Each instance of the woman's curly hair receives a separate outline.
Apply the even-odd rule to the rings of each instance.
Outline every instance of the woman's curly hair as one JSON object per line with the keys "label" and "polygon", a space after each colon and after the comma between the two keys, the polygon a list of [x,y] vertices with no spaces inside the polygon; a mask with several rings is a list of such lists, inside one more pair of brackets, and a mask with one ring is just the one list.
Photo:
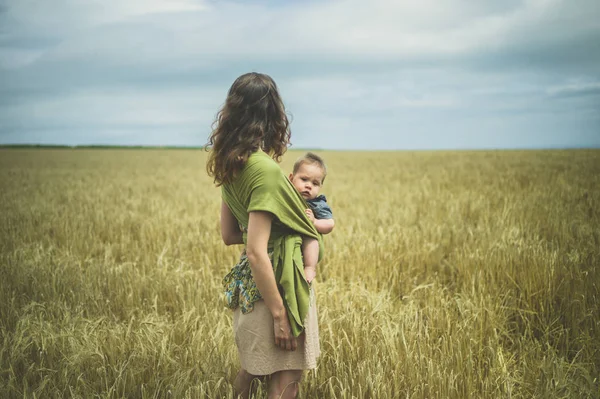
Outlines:
{"label": "woman's curly hair", "polygon": [[270,76],[254,72],[242,75],[235,80],[230,89],[225,103],[212,126],[213,129],[205,149],[210,151],[207,163],[207,171],[217,186],[231,182],[235,176],[239,173],[252,153],[261,149],[279,162],[290,143],[291,134],[285,108],[278,92],[276,84]]}

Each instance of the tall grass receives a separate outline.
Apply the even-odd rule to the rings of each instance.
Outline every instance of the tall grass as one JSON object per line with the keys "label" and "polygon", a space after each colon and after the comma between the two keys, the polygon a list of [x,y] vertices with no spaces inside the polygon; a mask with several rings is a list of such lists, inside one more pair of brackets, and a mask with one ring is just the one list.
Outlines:
{"label": "tall grass", "polygon": [[[330,170],[324,189],[334,210],[336,229],[326,239],[326,259],[319,265],[317,289],[322,351],[318,369],[306,374],[301,388],[301,397],[360,398],[396,397],[409,398],[525,398],[600,397],[600,151],[407,152],[323,152]],[[221,280],[238,257],[241,247],[226,247],[220,240],[218,216],[221,195],[204,172],[205,152],[189,150],[41,150],[13,149],[0,152],[0,397],[162,398],[233,397],[232,380],[239,365],[231,331],[231,316],[222,303]],[[298,152],[288,152],[281,166],[288,172]]]}

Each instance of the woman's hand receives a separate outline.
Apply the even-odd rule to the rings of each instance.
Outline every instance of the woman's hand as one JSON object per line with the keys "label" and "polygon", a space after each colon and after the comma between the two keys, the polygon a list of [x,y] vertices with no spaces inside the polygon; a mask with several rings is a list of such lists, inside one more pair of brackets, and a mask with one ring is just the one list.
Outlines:
{"label": "woman's hand", "polygon": [[274,322],[274,327],[275,345],[285,350],[291,351],[295,351],[297,347],[297,342],[296,338],[292,335],[291,327],[287,316],[287,312],[285,310],[280,314],[273,318]]}

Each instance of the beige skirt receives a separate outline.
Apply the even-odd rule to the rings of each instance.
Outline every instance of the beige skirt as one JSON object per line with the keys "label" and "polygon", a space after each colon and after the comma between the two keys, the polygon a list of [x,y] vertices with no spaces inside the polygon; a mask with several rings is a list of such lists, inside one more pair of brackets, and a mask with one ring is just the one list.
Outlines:
{"label": "beige skirt", "polygon": [[272,316],[263,300],[256,302],[253,311],[244,315],[238,307],[234,312],[233,317],[233,328],[235,340],[237,346],[242,368],[252,375],[269,375],[281,370],[306,370],[315,368],[320,351],[316,300],[314,290],[315,284],[313,283],[310,290],[310,306],[305,325],[305,331],[297,338],[297,351],[288,351],[275,346]]}

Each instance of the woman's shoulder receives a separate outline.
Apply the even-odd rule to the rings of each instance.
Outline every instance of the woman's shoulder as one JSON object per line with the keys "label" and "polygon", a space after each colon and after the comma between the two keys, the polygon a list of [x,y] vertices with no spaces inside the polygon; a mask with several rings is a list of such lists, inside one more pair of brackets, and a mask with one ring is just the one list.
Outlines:
{"label": "woman's shoulder", "polygon": [[282,173],[279,164],[268,155],[264,152],[259,150],[255,152],[249,157],[247,162],[245,168],[248,172],[255,173],[262,173],[274,176],[275,175]]}

